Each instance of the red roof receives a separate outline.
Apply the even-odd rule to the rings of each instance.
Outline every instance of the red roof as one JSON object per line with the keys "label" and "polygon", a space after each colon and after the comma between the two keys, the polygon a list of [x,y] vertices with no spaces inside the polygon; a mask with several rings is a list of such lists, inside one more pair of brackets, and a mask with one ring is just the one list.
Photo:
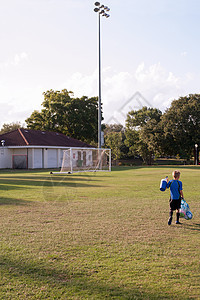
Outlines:
{"label": "red roof", "polygon": [[[13,131],[0,135],[0,142],[4,139],[5,143],[4,146],[43,146],[72,147],[91,147],[91,145],[85,143],[73,138],[67,136],[63,134],[54,132],[44,131],[25,129],[18,129]],[[2,145],[1,142],[0,147]]]}

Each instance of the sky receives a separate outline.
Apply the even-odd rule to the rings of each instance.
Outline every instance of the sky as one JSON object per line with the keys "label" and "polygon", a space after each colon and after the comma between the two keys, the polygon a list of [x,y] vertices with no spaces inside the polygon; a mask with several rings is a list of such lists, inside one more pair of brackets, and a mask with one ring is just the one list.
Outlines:
{"label": "sky", "polygon": [[[102,98],[104,122],[109,123],[115,122],[124,124],[126,113],[132,109],[138,109],[144,105],[158,108],[163,112],[170,107],[171,101],[180,97],[195,93],[200,93],[200,40],[199,36],[200,26],[200,0],[106,0],[100,3],[106,5],[110,8],[110,18],[101,17],[102,92]],[[4,123],[19,122],[23,124],[33,111],[42,109],[43,93],[51,89],[60,91],[64,89],[74,92],[74,97],[89,96],[87,97],[98,96],[98,15],[94,11],[94,0],[0,0],[0,37],[1,41],[0,54],[0,129]]]}

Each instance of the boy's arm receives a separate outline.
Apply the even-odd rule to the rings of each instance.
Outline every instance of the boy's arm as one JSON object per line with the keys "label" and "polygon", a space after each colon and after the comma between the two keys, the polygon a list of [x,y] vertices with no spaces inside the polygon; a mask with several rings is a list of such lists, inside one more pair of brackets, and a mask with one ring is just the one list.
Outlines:
{"label": "boy's arm", "polygon": [[183,194],[183,190],[180,190],[180,194],[182,198],[184,198]]}
{"label": "boy's arm", "polygon": [[181,198],[184,198],[183,194],[182,183],[183,182],[179,182],[180,186],[180,192]]}
{"label": "boy's arm", "polygon": [[167,179],[167,184],[166,188],[169,188],[171,183],[172,182]]}

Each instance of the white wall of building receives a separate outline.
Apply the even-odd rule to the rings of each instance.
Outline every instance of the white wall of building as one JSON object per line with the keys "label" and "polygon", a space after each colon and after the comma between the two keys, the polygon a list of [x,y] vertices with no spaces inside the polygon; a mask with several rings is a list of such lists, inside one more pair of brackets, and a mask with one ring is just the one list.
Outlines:
{"label": "white wall of building", "polygon": [[42,149],[31,149],[33,150],[33,154],[34,162],[33,164],[34,168],[43,168],[43,156]]}
{"label": "white wall of building", "polygon": [[58,149],[48,149],[48,168],[57,168],[58,166],[58,156],[57,151],[58,153]]}
{"label": "white wall of building", "polygon": [[12,168],[12,156],[13,152],[12,149],[9,149],[5,147],[1,147],[0,150],[0,167],[1,169],[6,168]]}
{"label": "white wall of building", "polygon": [[33,157],[32,159],[33,153],[33,149],[29,148],[28,151],[28,168],[31,169],[33,168]]}
{"label": "white wall of building", "polygon": [[42,168],[60,168],[62,164],[63,154],[63,150],[65,149],[53,148],[14,148],[0,147],[0,169],[5,168],[13,168],[13,155],[26,155],[27,157],[27,166],[29,169]]}

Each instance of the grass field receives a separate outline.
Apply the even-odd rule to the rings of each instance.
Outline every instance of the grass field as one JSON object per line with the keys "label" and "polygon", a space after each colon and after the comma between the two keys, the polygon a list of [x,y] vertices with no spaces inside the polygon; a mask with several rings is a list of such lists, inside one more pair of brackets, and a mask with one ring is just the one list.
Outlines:
{"label": "grass field", "polygon": [[70,175],[51,175],[46,171],[0,171],[0,299],[180,299],[200,299],[200,212],[199,189],[200,169],[196,167],[179,167],[184,188],[184,195],[193,213],[193,219],[188,221],[181,219],[182,225],[175,225],[175,217],[171,226],[167,226],[169,192],[159,192],[160,179],[167,175],[171,178],[172,167],[160,167],[124,167],[116,168],[110,173],[86,173]]}

